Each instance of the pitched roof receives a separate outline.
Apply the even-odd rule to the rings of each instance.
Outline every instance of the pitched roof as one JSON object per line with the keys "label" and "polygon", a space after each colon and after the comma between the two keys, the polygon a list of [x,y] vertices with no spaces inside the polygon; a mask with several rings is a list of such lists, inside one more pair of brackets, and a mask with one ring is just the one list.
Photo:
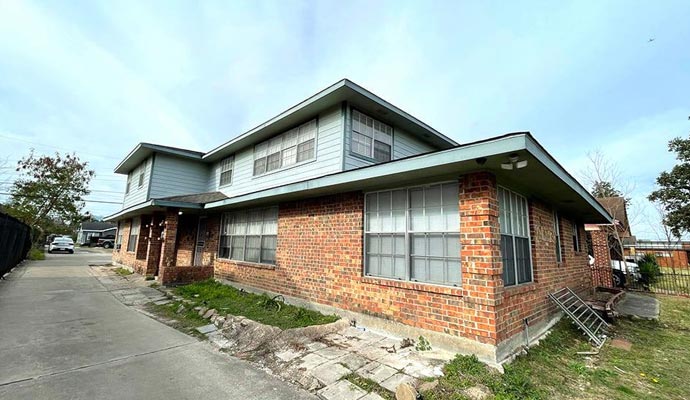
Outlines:
{"label": "pitched roof", "polygon": [[93,221],[88,222],[83,222],[81,225],[81,229],[85,231],[101,231],[116,228],[116,224],[109,222]]}
{"label": "pitched roof", "polygon": [[618,197],[609,197],[597,198],[597,201],[620,223],[618,225],[621,236],[626,237],[632,236],[629,223],[627,212],[626,202],[624,197],[616,196]]}
{"label": "pitched roof", "polygon": [[213,192],[209,192],[192,194],[185,195],[173,196],[161,198],[157,198],[157,200],[163,200],[177,202],[194,203],[198,203],[203,204],[223,200],[229,197],[218,191]]}

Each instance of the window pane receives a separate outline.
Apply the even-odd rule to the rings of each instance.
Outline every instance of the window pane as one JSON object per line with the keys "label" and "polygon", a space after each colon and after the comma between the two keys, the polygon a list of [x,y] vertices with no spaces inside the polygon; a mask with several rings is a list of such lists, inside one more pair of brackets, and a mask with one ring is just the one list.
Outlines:
{"label": "window pane", "polygon": [[263,217],[263,221],[262,232],[263,234],[276,235],[278,230],[277,223],[278,225],[277,216],[277,209],[272,208],[264,210]]}
{"label": "window pane", "polygon": [[359,133],[353,131],[352,134],[351,147],[351,151],[368,157],[372,157],[372,138],[366,136]]}
{"label": "window pane", "polygon": [[374,143],[374,157],[378,162],[383,162],[391,160],[391,145],[383,143],[376,140]]}
{"label": "window pane", "polygon": [[369,212],[377,211],[378,209],[378,194],[376,193],[370,193],[366,195],[366,211]]}
{"label": "window pane", "polygon": [[232,239],[231,258],[235,260],[244,260],[244,246],[245,236],[233,236]]}
{"label": "window pane", "polygon": [[411,238],[412,242],[411,247],[411,254],[416,255],[424,256],[427,254],[426,249],[426,239],[425,235],[421,234],[414,234]]}
{"label": "window pane", "polygon": [[443,216],[445,223],[444,230],[452,232],[459,232],[460,226],[460,220],[459,211],[457,208],[453,208],[443,207]]}
{"label": "window pane", "polygon": [[442,199],[441,188],[440,186],[433,186],[425,189],[425,207],[438,207],[442,205],[441,200]]}
{"label": "window pane", "polygon": [[423,189],[411,189],[410,192],[410,207],[413,208],[422,208],[424,205],[423,200],[424,202],[424,194]]}
{"label": "window pane", "polygon": [[253,175],[258,175],[262,174],[266,172],[266,158],[264,157],[265,158],[260,158],[255,160],[254,162],[254,166]]}
{"label": "window pane", "polygon": [[423,214],[424,213],[424,209],[410,209],[410,230],[417,232],[422,232],[427,231],[426,220]]}
{"label": "window pane", "polygon": [[246,247],[245,260],[252,262],[259,262],[260,253],[261,245],[261,236],[246,236]]}
{"label": "window pane", "polygon": [[266,168],[266,172],[268,172],[280,168],[281,155],[280,151],[276,153],[270,154],[267,158]]}
{"label": "window pane", "polygon": [[521,238],[517,237],[515,240],[516,258],[518,279],[518,283],[523,283],[530,282],[532,279],[531,273],[530,256],[529,240],[526,238]]}
{"label": "window pane", "polygon": [[393,264],[392,257],[390,256],[384,255],[380,257],[380,276],[392,278],[393,276]]}
{"label": "window pane", "polygon": [[315,143],[314,139],[299,144],[297,148],[297,162],[300,162],[312,159],[314,158],[315,151],[314,150]]}
{"label": "window pane", "polygon": [[378,235],[367,235],[367,248],[368,246],[367,252],[370,253],[374,253],[376,254],[380,253],[381,246],[380,245],[380,239]]}
{"label": "window pane", "polygon": [[239,213],[232,216],[232,234],[237,235],[243,235],[246,233],[247,225],[247,219],[245,213]]}
{"label": "window pane", "polygon": [[249,213],[248,224],[248,229],[247,233],[252,235],[256,235],[261,234],[262,230],[262,222],[263,220],[262,215],[262,211],[253,211]]}
{"label": "window pane", "polygon": [[317,121],[313,120],[299,127],[299,142],[305,142],[314,139],[316,135],[316,122]]}
{"label": "window pane", "polygon": [[404,232],[406,228],[406,215],[404,210],[399,210],[401,211],[393,211],[393,216],[392,214],[393,222],[393,227],[392,231],[397,232]]}
{"label": "window pane", "polygon": [[426,258],[422,257],[411,257],[411,270],[410,272],[412,280],[423,281],[427,281],[426,262]]}
{"label": "window pane", "polygon": [[394,235],[393,238],[393,245],[394,249],[393,253],[398,256],[404,256],[405,254],[405,239],[404,235]]}
{"label": "window pane", "polygon": [[380,273],[379,256],[374,254],[369,254],[367,255],[366,264],[366,273],[372,275],[378,276]]}
{"label": "window pane", "polygon": [[401,256],[397,256],[393,258],[394,270],[393,274],[394,278],[401,279],[405,279],[406,277],[406,268],[405,257]]}
{"label": "window pane", "polygon": [[428,245],[427,254],[428,256],[443,257],[445,248],[443,236],[439,234],[430,234],[426,237],[428,237]]}
{"label": "window pane", "polygon": [[447,281],[451,283],[460,284],[461,282],[461,275],[460,260],[446,260]]}
{"label": "window pane", "polygon": [[284,134],[283,142],[282,147],[283,145],[283,149],[285,149],[296,146],[298,143],[298,136],[299,132],[298,129],[292,129]]}
{"label": "window pane", "polygon": [[507,286],[516,284],[515,267],[514,261],[513,240],[512,236],[506,235],[501,235],[501,248],[503,267],[503,275],[504,285]]}
{"label": "window pane", "polygon": [[392,192],[392,209],[397,210],[406,210],[407,206],[407,190],[397,190]]}
{"label": "window pane", "polygon": [[460,239],[459,235],[446,234],[444,237],[445,251],[445,256],[453,258],[459,258],[461,249]]}
{"label": "window pane", "polygon": [[369,232],[380,232],[381,230],[381,223],[377,212],[366,213],[366,220],[367,218],[366,230]]}
{"label": "window pane", "polygon": [[445,225],[444,218],[442,214],[441,207],[428,207],[428,205],[425,209],[428,230],[434,232],[442,231],[445,229]]}
{"label": "window pane", "polygon": [[261,254],[261,263],[275,264],[275,256],[277,244],[277,236],[271,235],[262,237]]}
{"label": "window pane", "polygon": [[228,170],[230,171],[225,171],[221,173],[220,178],[220,186],[227,185],[231,183],[232,174],[232,170]]}
{"label": "window pane", "polygon": [[381,235],[380,239],[381,241],[381,245],[380,254],[387,255],[391,255],[393,252],[393,241],[392,236],[388,235]]}
{"label": "window pane", "polygon": [[288,166],[296,163],[297,161],[297,148],[298,147],[295,146],[284,149],[282,152],[281,166]]}
{"label": "window pane", "polygon": [[459,206],[459,189],[457,184],[453,183],[449,184],[444,184],[442,187],[442,200],[444,207],[455,207],[457,210]]}
{"label": "window pane", "polygon": [[440,259],[428,259],[429,269],[429,276],[428,280],[431,282],[442,283],[445,281],[445,264],[444,260]]}

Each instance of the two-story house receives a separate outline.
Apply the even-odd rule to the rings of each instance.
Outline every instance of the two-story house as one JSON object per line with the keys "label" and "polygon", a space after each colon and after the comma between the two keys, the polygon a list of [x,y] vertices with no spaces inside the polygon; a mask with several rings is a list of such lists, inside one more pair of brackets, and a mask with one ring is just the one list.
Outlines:
{"label": "two-story house", "polygon": [[531,338],[542,335],[557,317],[556,309],[548,303],[547,293],[564,286],[586,290],[591,287],[583,230],[584,223],[606,223],[611,219],[604,208],[527,133],[514,133],[460,145],[409,114],[350,81],[344,79],[251,130],[206,153],[144,143],[140,143],[114,170],[129,177],[122,210],[107,219],[118,222],[120,250],[113,253],[114,261],[167,284],[213,277],[259,290],[281,294],[324,310],[331,311],[414,338],[422,334],[436,343],[472,353],[487,361],[500,363]]}

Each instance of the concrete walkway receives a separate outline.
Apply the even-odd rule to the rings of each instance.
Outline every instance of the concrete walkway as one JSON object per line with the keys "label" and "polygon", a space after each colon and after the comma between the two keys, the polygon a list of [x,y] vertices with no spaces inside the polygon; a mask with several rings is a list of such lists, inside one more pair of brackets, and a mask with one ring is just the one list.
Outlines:
{"label": "concrete walkway", "polygon": [[299,399],[315,399],[310,394],[289,385],[247,363],[218,352],[207,343],[198,341],[158,322],[122,304],[91,274],[88,265],[110,262],[109,254],[78,251],[74,254],[47,255],[46,261],[28,263],[17,269],[4,281],[0,281],[0,398],[15,399]]}

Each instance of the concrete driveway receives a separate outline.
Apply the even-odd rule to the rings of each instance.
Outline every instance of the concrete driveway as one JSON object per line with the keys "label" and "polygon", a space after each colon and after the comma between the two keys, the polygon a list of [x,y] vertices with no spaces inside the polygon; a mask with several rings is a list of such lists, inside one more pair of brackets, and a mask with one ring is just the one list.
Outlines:
{"label": "concrete driveway", "polygon": [[108,252],[78,249],[74,254],[47,254],[46,261],[32,262],[17,269],[4,281],[0,281],[0,398],[15,399],[288,399],[314,399],[314,397],[267,374],[248,363],[225,355],[213,349],[209,344],[183,334],[120,303],[90,273],[89,263],[103,264],[110,261]]}

